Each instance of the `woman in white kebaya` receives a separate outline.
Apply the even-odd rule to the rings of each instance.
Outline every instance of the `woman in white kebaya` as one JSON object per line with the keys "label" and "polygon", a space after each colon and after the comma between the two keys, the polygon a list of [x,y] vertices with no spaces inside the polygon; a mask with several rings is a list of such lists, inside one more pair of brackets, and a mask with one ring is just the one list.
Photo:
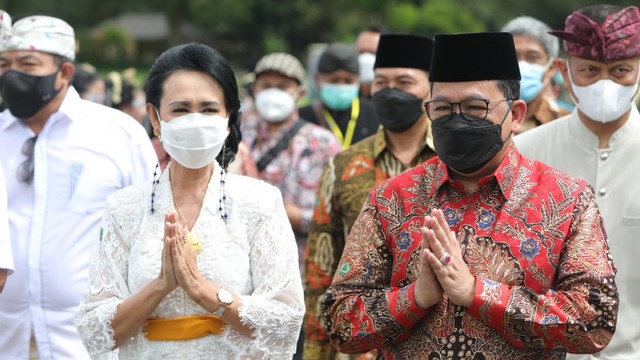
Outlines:
{"label": "woman in white kebaya", "polygon": [[173,160],[154,182],[126,188],[109,197],[100,238],[94,250],[89,291],[76,316],[76,324],[86,347],[94,357],[104,356],[114,349],[119,349],[119,359],[240,359],[251,358],[290,359],[294,352],[304,313],[304,300],[298,265],[296,244],[279,191],[266,183],[249,177],[227,174],[225,169],[236,153],[240,139],[240,106],[235,76],[227,62],[219,53],[205,45],[189,44],[174,47],[161,54],[153,66],[146,84],[147,112],[165,149]]}

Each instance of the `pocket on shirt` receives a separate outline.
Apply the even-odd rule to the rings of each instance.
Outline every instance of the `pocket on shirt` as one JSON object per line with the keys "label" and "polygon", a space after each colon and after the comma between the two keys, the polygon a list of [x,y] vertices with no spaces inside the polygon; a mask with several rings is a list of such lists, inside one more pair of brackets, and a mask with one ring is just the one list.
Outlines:
{"label": "pocket on shirt", "polygon": [[68,169],[68,180],[69,196],[68,209],[75,212],[86,214],[102,211],[105,205],[107,196],[114,191],[118,189],[108,175],[95,169],[91,169],[91,165],[85,165],[81,163],[71,163]]}

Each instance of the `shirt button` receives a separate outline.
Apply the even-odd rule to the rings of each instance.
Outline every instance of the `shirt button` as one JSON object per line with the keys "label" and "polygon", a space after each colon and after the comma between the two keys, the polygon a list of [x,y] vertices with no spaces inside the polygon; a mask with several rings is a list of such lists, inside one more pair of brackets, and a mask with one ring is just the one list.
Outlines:
{"label": "shirt button", "polygon": [[604,161],[605,160],[607,160],[609,156],[608,152],[604,152],[600,153],[600,159]]}
{"label": "shirt button", "polygon": [[604,188],[600,188],[598,192],[598,193],[600,196],[604,196],[607,192],[606,188],[602,187]]}

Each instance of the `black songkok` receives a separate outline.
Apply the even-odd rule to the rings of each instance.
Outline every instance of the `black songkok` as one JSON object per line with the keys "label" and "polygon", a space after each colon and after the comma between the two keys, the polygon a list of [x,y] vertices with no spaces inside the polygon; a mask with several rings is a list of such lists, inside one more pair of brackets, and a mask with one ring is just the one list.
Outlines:
{"label": "black songkok", "polygon": [[460,82],[490,80],[517,80],[521,79],[514,42],[512,34],[504,32],[486,32],[482,33],[442,34],[435,35],[434,48],[429,79],[432,82]]}
{"label": "black songkok", "polygon": [[415,35],[403,34],[383,34],[380,38],[376,55],[376,61],[373,68],[414,68],[423,70],[428,72],[430,69],[433,50],[433,39]]}

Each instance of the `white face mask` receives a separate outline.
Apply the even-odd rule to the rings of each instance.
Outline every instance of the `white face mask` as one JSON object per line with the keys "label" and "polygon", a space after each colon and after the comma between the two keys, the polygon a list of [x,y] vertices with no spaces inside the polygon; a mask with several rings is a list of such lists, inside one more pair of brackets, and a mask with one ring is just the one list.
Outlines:
{"label": "white face mask", "polygon": [[373,81],[375,76],[374,71],[374,66],[376,58],[376,55],[368,52],[358,54],[358,56],[360,79],[363,83],[369,83]]}
{"label": "white face mask", "polygon": [[173,160],[177,161],[181,165],[190,169],[200,169],[212,163],[220,152],[228,135],[228,118],[224,118],[218,115],[205,115],[201,113],[191,113],[173,119],[169,122],[162,121],[159,115],[161,130],[161,138],[163,147]]}
{"label": "white face mask", "polygon": [[573,99],[577,104],[578,109],[593,121],[598,121],[605,123],[619,119],[622,115],[630,109],[633,103],[633,99],[638,89],[638,80],[640,80],[640,70],[634,85],[626,86],[621,85],[609,79],[602,79],[588,86],[580,86],[576,85],[571,78],[571,71],[568,71],[573,90],[577,99]]}
{"label": "white face mask", "polygon": [[258,113],[262,118],[269,122],[279,122],[283,121],[292,114],[295,108],[295,98],[287,92],[276,88],[270,88],[261,91],[256,95],[255,102],[255,106]]}

